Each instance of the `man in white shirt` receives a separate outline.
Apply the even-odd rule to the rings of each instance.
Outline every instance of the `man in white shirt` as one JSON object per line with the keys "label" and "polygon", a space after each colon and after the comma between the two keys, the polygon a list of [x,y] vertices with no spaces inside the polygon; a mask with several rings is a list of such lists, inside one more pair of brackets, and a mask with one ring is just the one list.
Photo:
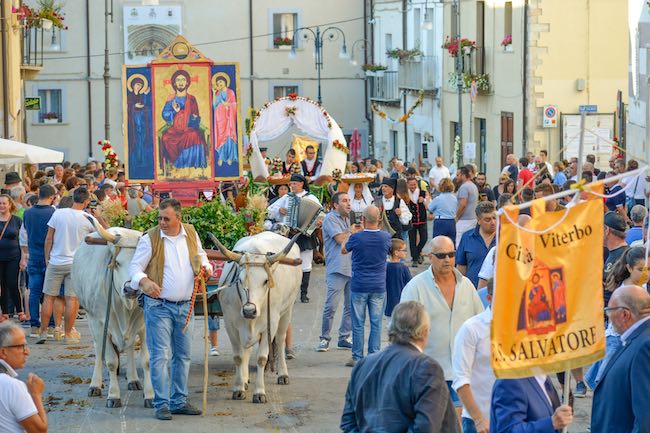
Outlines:
{"label": "man in white shirt", "polygon": [[47,416],[42,403],[42,393],[44,389],[44,383],[42,379],[34,374],[29,373],[26,384],[17,379],[17,374],[15,370],[24,368],[30,352],[26,342],[25,334],[19,326],[12,322],[0,323],[0,431],[8,433],[39,433],[48,431],[48,423]]}
{"label": "man in white shirt", "polygon": [[443,165],[443,157],[436,157],[435,164],[431,169],[428,176],[431,188],[432,191],[437,189],[440,181],[445,178],[451,178],[449,170],[446,166]]}
{"label": "man in white shirt", "polygon": [[401,295],[401,302],[412,300],[418,301],[424,305],[431,320],[431,329],[436,331],[431,333],[426,347],[425,352],[439,363],[443,369],[445,378],[459,418],[461,415],[461,403],[456,393],[451,386],[454,378],[454,373],[452,367],[452,354],[455,336],[463,323],[468,319],[484,311],[483,307],[474,287],[470,281],[454,268],[455,262],[455,253],[454,242],[446,236],[437,236],[429,243],[431,267],[413,278],[404,288]]}
{"label": "man in white shirt", "polygon": [[394,194],[397,188],[397,179],[393,178],[385,178],[382,182],[381,188],[382,192],[381,203],[378,203],[378,207],[384,212],[387,220],[394,232],[393,237],[407,241],[408,232],[404,231],[402,226],[409,224],[412,218],[412,214],[409,209],[406,203]]}
{"label": "man in white shirt", "polygon": [[[159,224],[148,231],[139,241],[129,268],[132,289],[142,291],[144,295],[144,310],[147,344],[150,354],[151,377],[154,390],[154,405],[156,418],[160,420],[172,420],[172,414],[193,415],[200,415],[201,411],[190,404],[188,400],[188,381],[194,318],[189,316],[195,278],[205,269],[208,275],[212,275],[212,270],[195,229],[189,224],[181,224],[181,206],[179,201],[174,199],[165,199],[159,205]],[[186,320],[190,320],[187,332],[183,333]]]}
{"label": "man in white shirt", "polygon": [[[54,301],[60,294],[61,285],[64,284],[65,307],[65,344],[78,344],[80,337],[74,326],[79,308],[79,303],[72,282],[71,273],[74,256],[77,249],[87,235],[94,232],[95,228],[92,222],[95,218],[84,211],[90,201],[90,195],[86,188],[76,188],[73,194],[73,206],[69,208],[57,209],[52,215],[48,223],[48,230],[45,242],[45,256],[46,270],[44,278],[43,289],[44,298],[42,306],[42,316],[40,333],[36,344],[44,344],[47,338],[47,329],[53,309]],[[54,316],[55,324],[55,338],[60,339],[60,333],[61,317]]]}
{"label": "man in white shirt", "polygon": [[539,153],[539,157],[542,163],[544,163],[546,166],[549,174],[552,176],[554,175],[554,172],[552,164],[548,161],[548,151],[544,149],[541,149]]}
{"label": "man in white shirt", "polygon": [[[491,364],[490,326],[492,318],[492,314],[489,304],[485,311],[467,320],[461,327],[456,336],[452,360],[452,365],[455,377],[452,385],[463,403],[462,422],[464,432],[489,433],[490,404],[492,387],[496,379]],[[490,280],[487,287],[488,302],[491,303],[493,287],[493,280]]]}

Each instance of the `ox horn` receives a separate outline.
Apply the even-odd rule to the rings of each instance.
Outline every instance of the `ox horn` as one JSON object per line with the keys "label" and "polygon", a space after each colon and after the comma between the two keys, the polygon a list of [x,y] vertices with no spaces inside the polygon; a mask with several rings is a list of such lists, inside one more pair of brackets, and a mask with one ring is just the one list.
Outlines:
{"label": "ox horn", "polygon": [[269,264],[273,264],[278,261],[285,257],[291,250],[301,233],[297,233],[290,241],[285,247],[283,250],[267,257],[267,260]]}
{"label": "ox horn", "polygon": [[111,233],[102,227],[95,219],[88,217],[88,219],[102,238],[108,242],[115,244],[119,239],[119,236]]}
{"label": "ox horn", "polygon": [[208,232],[208,236],[214,244],[227,259],[238,263],[242,256],[242,254],[237,253],[233,252],[225,247],[212,233]]}

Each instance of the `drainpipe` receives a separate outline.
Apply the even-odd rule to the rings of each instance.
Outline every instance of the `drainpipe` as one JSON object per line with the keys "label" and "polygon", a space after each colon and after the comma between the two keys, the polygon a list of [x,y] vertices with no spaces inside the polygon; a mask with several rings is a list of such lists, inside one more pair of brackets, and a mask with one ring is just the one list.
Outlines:
{"label": "drainpipe", "polygon": [[249,81],[250,79],[250,106],[254,108],[254,78],[253,80],[254,72],[254,54],[253,47],[254,43],[253,36],[253,0],[249,0],[249,58],[250,68],[249,72],[250,76]]}
{"label": "drainpipe", "polygon": [[[528,92],[528,73],[527,69],[528,57],[528,0],[525,0],[523,14],[524,12],[523,31],[523,81],[522,85],[523,89],[522,108],[523,117],[522,140],[522,146],[523,150],[522,154],[525,154],[528,150]],[[549,147],[548,151],[551,151],[549,142]]]}
{"label": "drainpipe", "polygon": [[[366,22],[370,22],[369,30],[370,34],[370,45],[365,49],[364,59],[366,59],[366,63],[373,63],[374,65],[374,41],[375,37],[374,32],[374,1],[370,0],[369,11],[370,19]],[[372,110],[368,110],[369,128],[369,152],[372,157],[376,157],[374,143],[375,138],[374,131],[374,113]],[[368,80],[365,81],[367,82],[366,89],[368,96],[367,101],[370,96],[369,88],[370,84]],[[370,50],[370,61],[368,62],[368,50]]]}
{"label": "drainpipe", "polygon": [[92,129],[92,96],[91,73],[90,46],[90,0],[86,0],[86,14],[85,18],[86,24],[86,61],[87,79],[86,77],[87,85],[87,100],[88,122],[87,126],[88,140],[87,138],[88,146],[88,157],[92,157],[93,130]]}
{"label": "drainpipe", "polygon": [[[402,44],[403,50],[407,50],[408,42],[407,40],[408,36],[408,27],[407,29],[408,21],[408,0],[403,0],[402,5],[403,12],[402,15]],[[406,166],[408,166],[408,126],[407,128],[408,119],[403,122],[404,126],[405,154],[404,161]],[[402,90],[403,94],[403,109],[405,115],[406,113],[406,109],[407,99],[406,90]],[[399,78],[398,79],[398,86],[399,84]],[[399,71],[397,76],[399,77]]]}
{"label": "drainpipe", "polygon": [[[368,80],[364,77],[364,116],[368,124],[368,132],[370,137],[373,137],[373,127],[372,116],[370,115],[369,102]],[[364,14],[363,12],[364,19],[363,23],[364,31],[364,63],[368,64],[368,51],[372,45],[369,44],[368,33],[368,1],[364,0]],[[368,140],[368,154],[374,156],[374,152],[370,149],[370,143]],[[372,0],[370,0],[370,8],[372,8]]]}
{"label": "drainpipe", "polygon": [[8,60],[7,33],[6,16],[6,4],[5,0],[1,0],[0,4],[1,38],[2,52],[3,54],[2,59],[3,103],[3,126],[4,138],[10,138],[9,125],[9,88],[8,65],[7,66]]}

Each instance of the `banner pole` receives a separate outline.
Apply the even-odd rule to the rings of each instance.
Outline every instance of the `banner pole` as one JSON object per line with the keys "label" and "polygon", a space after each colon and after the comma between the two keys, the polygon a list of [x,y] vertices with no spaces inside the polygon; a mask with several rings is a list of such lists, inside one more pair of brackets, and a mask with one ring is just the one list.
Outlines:
{"label": "banner pole", "polygon": [[[566,370],[564,373],[563,397],[562,405],[568,405],[570,402],[569,395],[570,397],[570,392],[571,386],[570,388],[571,378],[571,370]],[[568,426],[566,426],[562,429],[562,433],[567,433],[568,431]]]}

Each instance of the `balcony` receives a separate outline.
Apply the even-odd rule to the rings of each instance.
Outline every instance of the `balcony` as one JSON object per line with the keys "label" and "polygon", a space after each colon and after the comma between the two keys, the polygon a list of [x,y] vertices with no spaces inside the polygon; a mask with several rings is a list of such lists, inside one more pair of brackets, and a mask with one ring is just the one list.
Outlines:
{"label": "balcony", "polygon": [[26,80],[31,80],[35,78],[38,73],[43,69],[43,52],[44,30],[38,27],[31,27],[22,30],[22,51],[21,70],[22,78]]}
{"label": "balcony", "polygon": [[375,101],[387,103],[399,103],[400,99],[400,96],[398,84],[398,71],[384,71],[374,76],[368,77],[370,85],[370,98]]}
{"label": "balcony", "polygon": [[436,58],[432,56],[424,56],[417,60],[407,60],[402,62],[399,67],[399,88],[414,90],[419,90],[430,91],[435,89],[435,70]]}

